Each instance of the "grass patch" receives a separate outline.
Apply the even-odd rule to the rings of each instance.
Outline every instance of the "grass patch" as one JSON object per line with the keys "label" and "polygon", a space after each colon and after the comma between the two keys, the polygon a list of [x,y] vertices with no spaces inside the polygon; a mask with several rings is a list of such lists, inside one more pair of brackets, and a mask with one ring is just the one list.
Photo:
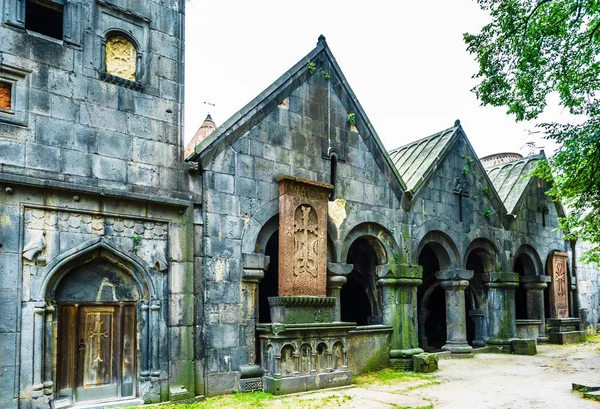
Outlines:
{"label": "grass patch", "polygon": [[[264,408],[268,408],[275,398],[272,394],[261,392],[253,392],[249,393],[236,393],[229,395],[224,395],[207,398],[199,402],[189,403],[168,403],[157,406],[157,409],[219,409],[223,408],[242,409]],[[129,409],[145,409],[145,407],[135,407]]]}
{"label": "grass patch", "polygon": [[353,377],[353,383],[359,386],[366,386],[374,384],[383,384],[388,385],[399,382],[408,382],[420,380],[424,380],[439,383],[434,375],[426,375],[413,372],[399,371],[388,368],[382,370],[360,374]]}

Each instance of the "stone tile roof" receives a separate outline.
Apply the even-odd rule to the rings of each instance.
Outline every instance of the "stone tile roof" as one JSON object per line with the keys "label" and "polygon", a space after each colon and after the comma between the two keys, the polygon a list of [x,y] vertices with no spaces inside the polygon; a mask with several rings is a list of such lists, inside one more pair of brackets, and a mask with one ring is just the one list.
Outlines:
{"label": "stone tile roof", "polygon": [[456,126],[390,151],[389,154],[394,164],[402,178],[406,184],[408,190],[414,193],[430,172],[440,161],[443,154],[451,144],[461,124],[457,124]]}
{"label": "stone tile roof", "polygon": [[534,168],[536,162],[545,159],[544,153],[539,155],[531,156],[521,159],[501,164],[491,168],[486,169],[488,175],[509,213],[514,214],[516,208],[531,179],[528,175]]}
{"label": "stone tile roof", "polygon": [[188,144],[186,145],[184,153],[184,158],[188,158],[195,153],[194,149],[201,141],[205,139],[216,129],[216,125],[209,113],[204,121]]}

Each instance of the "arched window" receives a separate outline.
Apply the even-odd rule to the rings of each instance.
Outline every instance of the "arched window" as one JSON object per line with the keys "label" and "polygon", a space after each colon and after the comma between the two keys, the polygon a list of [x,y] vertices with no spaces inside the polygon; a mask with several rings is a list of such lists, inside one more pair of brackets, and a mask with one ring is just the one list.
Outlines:
{"label": "arched window", "polygon": [[134,82],[137,80],[137,74],[138,52],[134,43],[120,33],[114,33],[107,37],[105,44],[105,72],[110,75],[128,80]]}

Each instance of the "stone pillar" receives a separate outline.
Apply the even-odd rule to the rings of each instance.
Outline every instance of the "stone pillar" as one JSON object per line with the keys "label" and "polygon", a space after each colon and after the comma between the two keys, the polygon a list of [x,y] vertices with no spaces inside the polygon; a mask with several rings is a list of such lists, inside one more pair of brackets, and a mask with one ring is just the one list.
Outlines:
{"label": "stone pillar", "polygon": [[472,342],[473,346],[477,346],[482,347],[486,345],[485,316],[485,312],[479,309],[473,309],[469,311],[469,315],[470,319],[474,322],[474,327],[475,331],[474,338]]}
{"label": "stone pillar", "polygon": [[32,398],[40,397],[44,395],[44,387],[42,379],[43,373],[43,360],[44,340],[45,310],[46,306],[44,303],[34,304],[34,323],[33,346],[33,375]]}
{"label": "stone pillar", "polygon": [[548,337],[546,333],[545,313],[544,304],[544,290],[548,285],[551,280],[551,277],[546,275],[541,275],[539,276],[524,276],[520,277],[523,288],[526,292],[527,318],[530,319],[540,320],[541,322],[539,330],[538,342],[544,342],[548,341]]}
{"label": "stone pillar", "polygon": [[150,376],[149,355],[150,357],[149,344],[148,340],[149,338],[149,331],[150,326],[149,311],[149,301],[142,301],[140,306],[142,327],[141,334],[141,352],[142,358],[140,376],[140,380],[148,380]]}
{"label": "stone pillar", "polygon": [[45,343],[43,364],[44,368],[44,378],[43,382],[44,390],[44,395],[48,396],[52,396],[54,392],[54,386],[52,374],[52,355],[53,347],[56,351],[56,345],[53,345],[53,329],[55,313],[55,309],[54,305],[50,304],[46,306],[45,317],[44,342]]}
{"label": "stone pillar", "polygon": [[347,275],[353,270],[353,265],[340,263],[327,263],[327,297],[335,297],[336,300],[334,312],[334,321],[338,322],[341,321],[341,305],[340,296],[341,288],[347,281]]}
{"label": "stone pillar", "polygon": [[150,336],[151,340],[152,350],[150,362],[151,366],[150,376],[156,378],[160,377],[159,356],[159,335],[160,331],[159,326],[159,321],[160,301],[153,301],[150,307],[151,328],[151,332]]}
{"label": "stone pillar", "polygon": [[516,322],[515,289],[519,284],[519,276],[517,273],[505,272],[495,272],[482,274],[482,281],[487,289],[488,331],[489,337],[488,344],[506,346],[510,352],[510,339],[516,338]]}
{"label": "stone pillar", "polygon": [[258,284],[263,278],[269,266],[270,258],[262,254],[242,254],[242,285],[245,290],[243,293],[243,306],[242,317],[246,324],[246,336],[245,343],[248,348],[248,368],[245,366],[241,369],[243,378],[246,374],[246,372],[254,374],[258,369],[256,352],[258,348],[256,344],[256,324],[258,324],[258,305],[259,301]]}
{"label": "stone pillar", "polygon": [[412,369],[412,356],[424,352],[418,345],[418,322],[417,299],[417,286],[422,283],[422,267],[403,264],[389,264],[387,265],[377,266],[378,285],[383,293],[383,323],[393,327],[390,349],[390,365],[404,369]]}
{"label": "stone pillar", "polygon": [[453,354],[472,354],[472,347],[468,344],[466,336],[466,316],[465,297],[464,290],[469,286],[469,281],[473,276],[473,271],[469,270],[446,270],[437,272],[435,275],[440,282],[441,287],[445,290],[446,310],[447,342],[441,349],[449,351]]}

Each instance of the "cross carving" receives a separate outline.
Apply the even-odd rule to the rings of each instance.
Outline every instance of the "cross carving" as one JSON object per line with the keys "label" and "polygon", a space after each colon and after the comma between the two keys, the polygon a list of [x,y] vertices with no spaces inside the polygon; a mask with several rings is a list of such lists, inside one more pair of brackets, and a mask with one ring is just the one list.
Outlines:
{"label": "cross carving", "polygon": [[96,349],[97,353],[96,357],[93,362],[103,362],[100,352],[101,350],[101,337],[108,338],[108,330],[101,330],[105,320],[101,320],[98,313],[95,325],[95,329],[91,331],[89,337],[91,341],[92,338],[96,338]]}
{"label": "cross carving", "polygon": [[538,207],[538,211],[542,214],[542,226],[545,227],[546,227],[546,214],[550,213],[549,212],[549,209],[547,205],[545,204],[543,204]]}
{"label": "cross carving", "polygon": [[457,178],[455,184],[454,190],[453,193],[458,196],[459,204],[459,219],[462,223],[463,219],[463,207],[462,198],[465,197],[469,197],[469,193],[466,190],[466,179]]}
{"label": "cross carving", "polygon": [[314,262],[310,265],[309,261],[315,259],[316,247],[315,249],[317,238],[309,240],[309,234],[311,233],[318,236],[318,224],[309,224],[309,216],[312,209],[310,206],[301,206],[302,216],[302,223],[295,222],[294,227],[294,233],[300,232],[302,234],[296,237],[296,258],[299,262],[298,267],[299,271],[296,275],[306,272],[314,276],[316,265]]}

